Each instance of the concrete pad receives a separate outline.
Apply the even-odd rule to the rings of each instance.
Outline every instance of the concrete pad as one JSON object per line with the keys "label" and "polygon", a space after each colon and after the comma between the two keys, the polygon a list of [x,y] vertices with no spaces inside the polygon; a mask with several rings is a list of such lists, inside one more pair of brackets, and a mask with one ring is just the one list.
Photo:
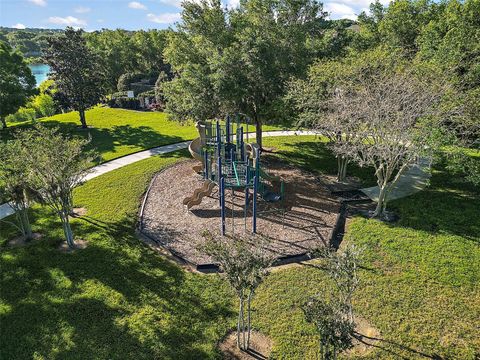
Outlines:
{"label": "concrete pad", "polygon": [[[411,195],[424,189],[428,185],[431,175],[431,160],[426,158],[421,158],[418,163],[414,165],[402,174],[388,196],[389,201],[405,197]],[[378,202],[379,190],[378,185],[373,187],[359,189],[374,202]]]}

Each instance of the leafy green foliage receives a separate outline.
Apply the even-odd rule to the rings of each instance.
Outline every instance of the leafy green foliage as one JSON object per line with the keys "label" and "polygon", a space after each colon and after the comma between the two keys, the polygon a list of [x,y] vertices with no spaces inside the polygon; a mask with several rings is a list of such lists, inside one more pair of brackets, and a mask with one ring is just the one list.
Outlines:
{"label": "leafy green foliage", "polygon": [[[35,221],[33,230],[44,234],[41,241],[24,248],[2,249],[0,260],[2,275],[0,282],[0,318],[1,326],[0,353],[2,358],[63,357],[71,359],[99,358],[164,359],[217,359],[216,344],[234,323],[233,296],[226,283],[217,275],[205,276],[186,272],[143,244],[135,235],[134,225],[140,199],[154,173],[164,167],[188,156],[186,152],[157,156],[96,178],[75,190],[75,206],[88,208],[88,214],[83,218],[71,220],[73,231],[90,245],[85,249],[66,254],[55,249],[63,235],[55,214],[44,208],[35,207],[32,211]],[[0,242],[11,234],[10,229],[0,224]]]}
{"label": "leafy green foliage", "polygon": [[40,202],[52,208],[60,217],[68,245],[72,248],[75,246],[73,232],[72,234],[69,218],[73,211],[73,190],[84,180],[94,156],[93,152],[88,152],[85,148],[88,141],[79,138],[74,139],[68,138],[58,133],[58,129],[50,129],[42,126],[38,126],[33,129],[24,131],[18,134],[18,138],[21,144],[23,156],[21,158],[25,163],[21,176],[26,179],[28,185],[32,188]]}
{"label": "leafy green foliage", "polygon": [[5,128],[7,126],[5,118],[7,115],[15,113],[26,102],[28,97],[34,93],[35,83],[35,79],[27,65],[20,54],[14,51],[9,45],[0,40],[0,121]]}
{"label": "leafy green foliage", "polygon": [[348,319],[347,309],[342,302],[332,301],[327,301],[324,294],[318,295],[310,298],[302,307],[307,322],[315,324],[320,337],[320,360],[336,359],[339,352],[346,350],[352,347],[352,341],[353,325]]}
{"label": "leafy green foliage", "polygon": [[102,95],[102,85],[103,81],[99,66],[97,61],[97,57],[90,51],[86,45],[86,41],[83,36],[83,30],[75,30],[69,27],[65,31],[64,35],[57,37],[48,39],[49,47],[45,50],[44,59],[50,67],[52,72],[51,76],[55,83],[63,105],[79,112],[81,124],[83,128],[87,127],[85,116],[85,110],[98,103]]}
{"label": "leafy green foliage", "polygon": [[313,59],[319,53],[317,37],[321,37],[326,14],[322,10],[321,4],[314,0],[305,0],[295,3],[288,1],[261,1],[253,0],[240,3],[240,7],[235,10],[224,9],[219,0],[185,3],[182,15],[183,23],[177,32],[171,34],[169,44],[165,51],[166,60],[171,64],[173,70],[178,76],[164,86],[164,91],[167,102],[167,111],[180,120],[192,119],[201,120],[222,116],[226,113],[239,112],[246,114],[253,119],[257,127],[257,141],[261,146],[261,127],[264,122],[280,123],[288,118],[282,105],[282,96],[285,90],[286,81],[292,76],[302,76]]}

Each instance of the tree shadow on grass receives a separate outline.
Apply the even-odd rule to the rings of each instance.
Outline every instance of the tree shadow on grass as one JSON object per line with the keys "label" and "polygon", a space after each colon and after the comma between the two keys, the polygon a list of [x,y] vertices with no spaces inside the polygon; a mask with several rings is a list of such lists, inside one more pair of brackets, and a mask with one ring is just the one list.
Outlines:
{"label": "tree shadow on grass", "polygon": [[480,188],[476,187],[457,176],[454,176],[443,168],[443,165],[438,165],[433,172],[430,186],[413,195],[392,202],[388,205],[400,214],[400,220],[394,226],[399,226],[427,232],[433,234],[439,234],[446,233],[463,237],[480,245],[480,218],[479,214]]}
{"label": "tree shadow on grass", "polygon": [[[74,136],[80,136],[87,139],[91,139],[91,143],[89,144],[89,148],[96,150],[100,155],[105,153],[114,152],[117,146],[131,146],[138,149],[134,151],[139,151],[138,148],[147,149],[168,144],[184,141],[184,139],[178,136],[159,133],[148,126],[141,126],[135,127],[130,125],[114,126],[110,128],[91,128],[84,130],[79,129],[77,125],[73,123],[68,123],[53,121],[49,121],[42,123],[48,126],[58,126],[62,132],[70,134]],[[106,161],[101,156],[98,162]]]}
{"label": "tree shadow on grass", "polygon": [[91,218],[87,223],[75,229],[90,242],[86,249],[67,254],[57,251],[51,242],[16,250],[9,250],[9,256],[2,260],[2,272],[0,298],[4,311],[0,319],[2,326],[1,347],[2,359],[32,358],[34,354],[65,359],[111,358],[154,359],[213,358],[215,343],[229,327],[233,315],[229,295],[223,290],[219,279],[189,274],[139,243],[134,234],[131,220],[125,219],[110,223],[102,222]]}
{"label": "tree shadow on grass", "polygon": [[429,354],[418,350],[412,347],[407,346],[403,345],[398,342],[376,337],[369,336],[356,332],[352,335],[356,340],[365,345],[381,350],[394,356],[399,359],[410,360],[412,356],[429,359],[440,360],[445,359],[437,354]]}
{"label": "tree shadow on grass", "polygon": [[[106,161],[101,156],[102,154],[115,152],[118,146],[129,146],[134,147],[133,152],[169,144],[180,142],[186,139],[175,135],[162,134],[147,126],[116,125],[109,128],[95,128],[81,129],[77,123],[73,122],[64,122],[49,120],[41,123],[48,127],[58,127],[61,133],[76,137],[80,137],[92,140],[87,148],[96,150],[100,155],[99,159],[95,163],[100,163]],[[0,140],[7,140],[12,138],[14,132],[22,129],[31,128],[32,124],[22,124],[10,129],[4,130],[1,134]]]}
{"label": "tree shadow on grass", "polygon": [[[337,172],[337,160],[325,142],[317,140],[301,141],[289,143],[287,142],[285,147],[274,153],[267,153],[262,155],[268,162],[279,158],[301,168],[311,172],[336,176]],[[347,176],[354,176],[359,178],[366,185],[375,185],[375,180],[373,177],[373,170],[369,168],[361,168],[353,164],[348,164]]]}

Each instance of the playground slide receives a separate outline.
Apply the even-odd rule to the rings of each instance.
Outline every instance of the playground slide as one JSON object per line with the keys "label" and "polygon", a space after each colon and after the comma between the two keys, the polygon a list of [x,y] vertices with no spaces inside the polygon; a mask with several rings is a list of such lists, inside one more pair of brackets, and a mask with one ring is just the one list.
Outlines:
{"label": "playground slide", "polygon": [[202,162],[203,164],[202,150],[201,152],[202,146],[201,139],[200,137],[193,139],[189,146],[189,151],[194,159],[195,159]]}
{"label": "playground slide", "polygon": [[201,153],[202,144],[200,136],[191,142],[189,146],[189,151],[194,159],[200,161],[202,165],[195,165],[193,166],[193,170],[198,173],[202,171],[204,166],[203,161],[203,157]]}
{"label": "playground slide", "polygon": [[188,209],[195,205],[199,205],[202,201],[205,196],[210,196],[215,186],[215,183],[209,180],[207,180],[203,183],[202,187],[195,189],[193,195],[185,198],[182,203],[187,206]]}

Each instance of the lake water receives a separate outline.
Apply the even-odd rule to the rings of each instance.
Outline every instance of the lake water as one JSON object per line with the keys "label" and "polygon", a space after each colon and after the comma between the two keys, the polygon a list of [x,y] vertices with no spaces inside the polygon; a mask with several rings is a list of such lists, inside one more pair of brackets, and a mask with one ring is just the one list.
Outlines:
{"label": "lake water", "polygon": [[30,64],[29,66],[35,78],[37,88],[40,84],[40,83],[47,79],[50,68],[48,65],[44,64]]}

